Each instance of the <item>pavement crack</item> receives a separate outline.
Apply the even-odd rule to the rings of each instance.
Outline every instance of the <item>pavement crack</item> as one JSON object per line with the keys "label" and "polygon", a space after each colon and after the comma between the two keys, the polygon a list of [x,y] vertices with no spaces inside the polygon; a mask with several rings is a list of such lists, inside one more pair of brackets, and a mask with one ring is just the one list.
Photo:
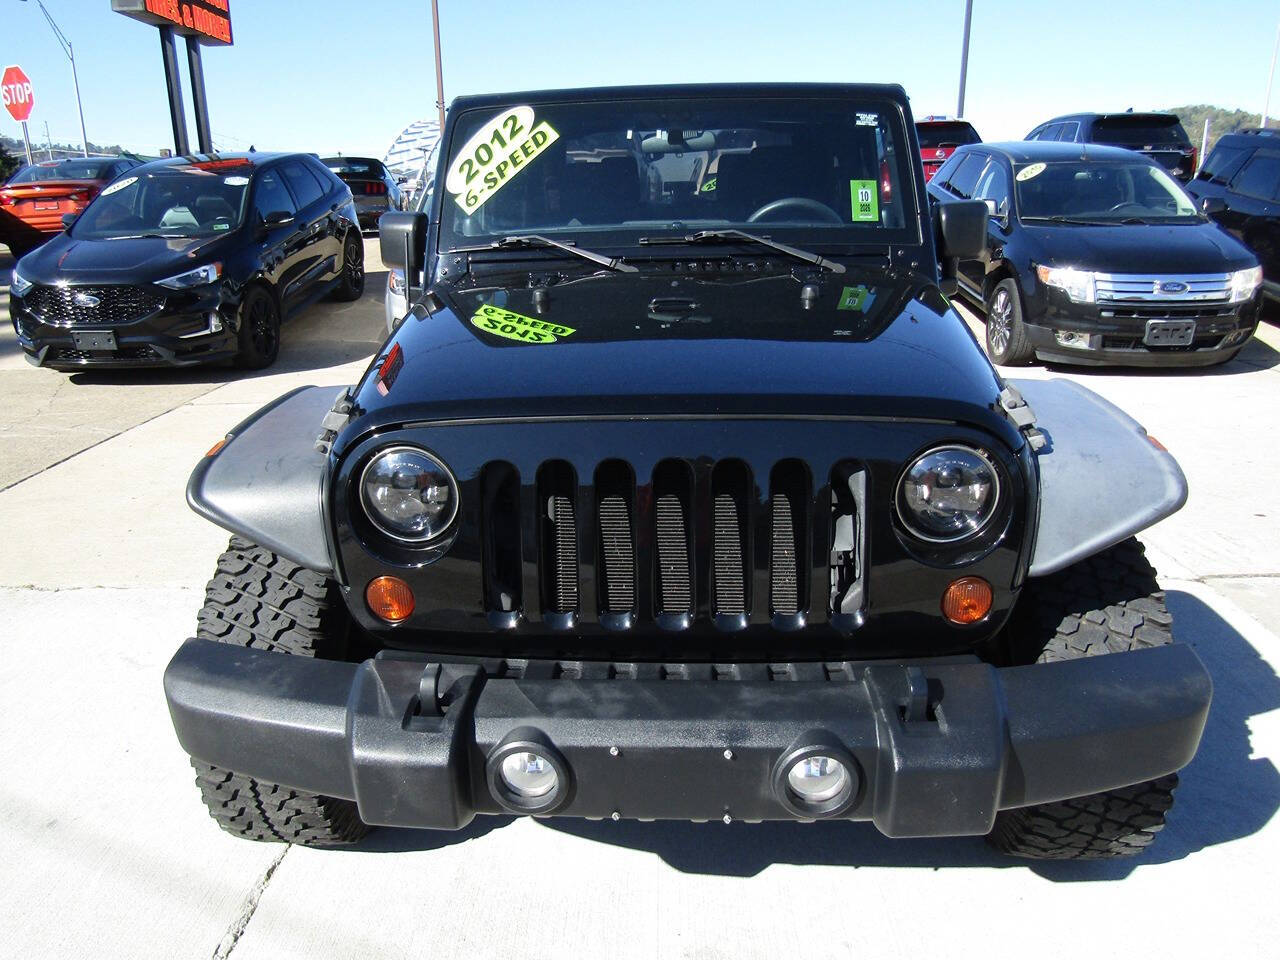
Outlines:
{"label": "pavement crack", "polygon": [[268,866],[262,875],[247,894],[236,917],[227,929],[212,955],[212,960],[224,960],[231,955],[256,911],[262,895],[290,848],[287,844],[281,851]]}

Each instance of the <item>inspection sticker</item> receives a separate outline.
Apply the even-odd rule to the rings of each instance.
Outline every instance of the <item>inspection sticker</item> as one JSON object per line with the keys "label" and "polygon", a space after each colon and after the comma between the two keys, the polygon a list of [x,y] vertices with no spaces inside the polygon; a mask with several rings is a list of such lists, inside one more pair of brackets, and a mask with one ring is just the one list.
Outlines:
{"label": "inspection sticker", "polygon": [[445,186],[465,213],[470,214],[477,210],[559,137],[558,133],[545,121],[536,122],[533,107],[517,106],[506,110],[485,123],[461,148],[447,174]]}
{"label": "inspection sticker", "polygon": [[876,180],[850,180],[852,218],[853,222],[878,222],[880,218],[878,207],[878,185]]}
{"label": "inspection sticker", "polygon": [[1021,169],[1017,174],[1015,179],[1019,182],[1024,182],[1037,176],[1043,172],[1046,168],[1046,164],[1042,162],[1035,162]]}
{"label": "inspection sticker", "polygon": [[129,186],[137,181],[139,177],[133,176],[114,182],[101,191],[100,196],[106,196],[112,194]]}
{"label": "inspection sticker", "polygon": [[471,319],[473,326],[485,332],[508,339],[528,344],[552,343],[561,338],[567,338],[577,331],[573,328],[529,317],[488,304],[482,304]]}
{"label": "inspection sticker", "polygon": [[852,310],[866,313],[876,297],[864,284],[852,287],[844,287],[837,305],[837,310]]}

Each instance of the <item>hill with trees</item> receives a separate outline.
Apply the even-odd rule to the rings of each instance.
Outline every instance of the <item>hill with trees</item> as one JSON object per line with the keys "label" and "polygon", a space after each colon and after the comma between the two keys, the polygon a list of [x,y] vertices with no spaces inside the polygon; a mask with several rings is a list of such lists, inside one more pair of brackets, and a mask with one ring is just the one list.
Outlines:
{"label": "hill with trees", "polygon": [[1177,115],[1193,144],[1199,149],[1204,129],[1204,123],[1207,118],[1210,124],[1208,150],[1212,150],[1219,137],[1244,127],[1260,127],[1261,119],[1259,114],[1202,104],[1164,108],[1164,112],[1169,112]]}

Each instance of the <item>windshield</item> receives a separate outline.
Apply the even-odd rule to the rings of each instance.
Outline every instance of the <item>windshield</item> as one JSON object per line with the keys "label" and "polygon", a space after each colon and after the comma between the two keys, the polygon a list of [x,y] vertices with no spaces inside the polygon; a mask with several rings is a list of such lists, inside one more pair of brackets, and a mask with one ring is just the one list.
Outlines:
{"label": "windshield", "polygon": [[90,180],[102,178],[110,166],[118,162],[119,158],[114,157],[105,159],[74,159],[45,164],[36,164],[22,169],[9,180],[10,184],[66,180]]}
{"label": "windshield", "polygon": [[685,234],[697,229],[735,227],[804,239],[808,244],[886,242],[902,239],[918,229],[908,180],[900,111],[890,102],[807,99],[695,99],[659,101],[629,100],[521,105],[462,113],[454,129],[442,186],[441,249],[476,245],[479,240],[532,232],[559,237],[582,236],[583,245],[636,244],[640,237]]}
{"label": "windshield", "polygon": [[327,168],[337,175],[381,177],[385,171],[380,161],[369,159],[337,157],[339,158],[327,158],[321,161]]}
{"label": "windshield", "polygon": [[235,229],[243,222],[252,167],[248,164],[229,166],[219,160],[208,169],[197,163],[163,167],[149,171],[136,169],[107,186],[89,205],[73,226],[72,235],[79,239],[98,239],[145,235],[176,237],[210,236]]}
{"label": "windshield", "polygon": [[934,149],[946,146],[956,146],[982,142],[973,127],[968,122],[951,122],[947,123],[932,122],[917,124],[917,133],[921,149]]}
{"label": "windshield", "polygon": [[1093,140],[1099,143],[1140,148],[1149,146],[1174,144],[1181,145],[1190,144],[1187,135],[1176,117],[1109,117],[1096,120],[1093,129]]}
{"label": "windshield", "polygon": [[1023,219],[1063,219],[1115,222],[1134,219],[1164,222],[1200,220],[1192,200],[1164,170],[1149,162],[1106,162],[1071,161],[1027,164],[1016,168],[1015,180],[1018,215]]}

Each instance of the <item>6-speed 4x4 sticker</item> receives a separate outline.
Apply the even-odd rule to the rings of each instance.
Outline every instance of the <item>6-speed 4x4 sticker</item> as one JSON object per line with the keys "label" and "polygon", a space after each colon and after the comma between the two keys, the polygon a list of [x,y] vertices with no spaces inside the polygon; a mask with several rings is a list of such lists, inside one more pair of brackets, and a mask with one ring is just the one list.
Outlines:
{"label": "6-speed 4x4 sticker", "polygon": [[477,210],[559,137],[558,133],[545,121],[536,122],[533,107],[517,106],[506,110],[485,123],[466,143],[456,155],[445,181],[446,188],[464,212],[470,214]]}
{"label": "6-speed 4x4 sticker", "polygon": [[480,305],[470,322],[480,330],[504,338],[527,344],[553,343],[562,338],[567,338],[577,331],[573,328],[529,317],[488,304]]}

